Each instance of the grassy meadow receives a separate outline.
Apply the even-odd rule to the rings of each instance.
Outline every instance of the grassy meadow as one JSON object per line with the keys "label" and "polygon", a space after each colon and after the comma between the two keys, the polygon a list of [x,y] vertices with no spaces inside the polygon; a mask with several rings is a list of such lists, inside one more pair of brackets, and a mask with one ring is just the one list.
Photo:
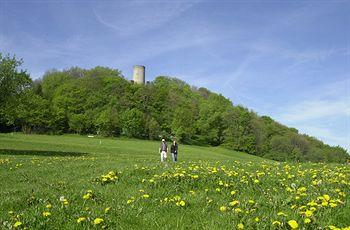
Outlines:
{"label": "grassy meadow", "polygon": [[303,229],[350,229],[350,165],[311,163],[279,163],[250,155],[221,148],[190,146],[179,146],[179,163],[172,163],[169,154],[167,164],[160,163],[159,142],[127,139],[95,138],[72,135],[55,136],[41,135],[0,134],[0,223],[1,229],[98,229],[102,228],[115,229]]}

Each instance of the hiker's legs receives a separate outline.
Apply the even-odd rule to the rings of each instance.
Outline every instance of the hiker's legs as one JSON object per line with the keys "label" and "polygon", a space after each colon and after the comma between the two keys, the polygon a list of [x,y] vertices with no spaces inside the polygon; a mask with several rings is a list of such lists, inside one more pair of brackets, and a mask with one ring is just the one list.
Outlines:
{"label": "hiker's legs", "polygon": [[172,153],[172,158],[173,162],[176,162],[175,157],[175,153]]}
{"label": "hiker's legs", "polygon": [[166,161],[167,155],[166,157],[166,153],[167,152],[163,151],[161,153],[161,162],[162,162]]}
{"label": "hiker's legs", "polygon": [[174,156],[174,162],[177,162],[177,153],[175,153]]}

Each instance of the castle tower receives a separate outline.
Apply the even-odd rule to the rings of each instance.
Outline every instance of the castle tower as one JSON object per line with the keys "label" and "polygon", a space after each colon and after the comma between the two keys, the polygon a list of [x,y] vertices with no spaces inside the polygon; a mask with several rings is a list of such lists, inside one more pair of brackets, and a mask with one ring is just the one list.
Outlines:
{"label": "castle tower", "polygon": [[137,65],[136,64],[133,68],[133,79],[134,83],[139,84],[145,84],[145,66]]}

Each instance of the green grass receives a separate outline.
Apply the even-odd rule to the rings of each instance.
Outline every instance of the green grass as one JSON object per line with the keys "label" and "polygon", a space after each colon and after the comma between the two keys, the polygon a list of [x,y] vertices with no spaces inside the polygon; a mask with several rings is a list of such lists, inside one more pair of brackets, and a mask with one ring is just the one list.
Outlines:
{"label": "green grass", "polygon": [[[331,226],[344,227],[349,226],[350,206],[349,202],[350,184],[350,167],[346,165],[324,164],[290,164],[274,162],[250,155],[221,148],[179,145],[179,161],[176,165],[168,161],[167,165],[160,164],[159,142],[127,139],[91,138],[73,135],[53,136],[42,135],[0,134],[0,176],[1,184],[0,197],[0,227],[6,229],[14,228],[15,223],[21,222],[19,228],[42,229],[91,229],[104,227],[112,229],[146,229],[150,228],[165,229],[235,229],[240,222],[246,229],[272,229],[276,228],[289,229],[288,221],[296,220],[300,228],[313,229]],[[102,176],[111,171],[116,172],[118,179],[109,183],[102,182]],[[96,225],[92,222],[97,218],[102,218],[103,222]],[[68,201],[67,206],[60,200],[61,195]],[[310,223],[304,223],[311,210]],[[82,217],[87,219],[78,224],[77,219]],[[43,216],[44,212],[50,212],[50,216]],[[88,189],[93,191],[88,195]],[[48,203],[53,207],[47,208]],[[106,207],[111,209],[105,212]]]}

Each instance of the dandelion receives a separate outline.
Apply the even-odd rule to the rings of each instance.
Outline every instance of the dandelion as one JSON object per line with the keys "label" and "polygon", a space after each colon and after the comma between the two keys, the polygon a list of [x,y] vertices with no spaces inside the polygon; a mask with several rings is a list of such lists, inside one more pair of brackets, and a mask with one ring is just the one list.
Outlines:
{"label": "dandelion", "polygon": [[299,226],[297,222],[298,221],[293,220],[289,220],[288,223],[289,226],[293,229],[297,229]]}
{"label": "dandelion", "polygon": [[77,219],[77,223],[80,223],[86,221],[86,218],[85,217],[81,217]]}
{"label": "dandelion", "polygon": [[307,218],[305,218],[304,221],[305,224],[307,224],[311,222],[311,219]]}
{"label": "dandelion", "polygon": [[254,181],[255,184],[259,183],[259,181],[260,180],[256,179]]}
{"label": "dandelion", "polygon": [[83,197],[84,200],[87,200],[91,198],[92,196],[89,192],[87,195],[86,193]]}
{"label": "dandelion", "polygon": [[222,212],[225,212],[227,209],[227,207],[225,206],[221,206],[219,210]]}
{"label": "dandelion", "polygon": [[176,202],[176,205],[179,206],[184,207],[186,205],[185,201],[181,200],[181,201]]}
{"label": "dandelion", "polygon": [[307,217],[311,217],[313,214],[314,213],[310,210],[307,210],[305,213],[306,218]]}
{"label": "dandelion", "polygon": [[281,222],[279,221],[274,221],[273,220],[272,225],[275,225],[280,226],[281,224]]}
{"label": "dandelion", "polygon": [[144,195],[141,196],[146,199],[150,197],[148,194],[144,194]]}
{"label": "dandelion", "polygon": [[333,203],[330,203],[330,207],[334,208],[337,207],[337,204]]}
{"label": "dandelion", "polygon": [[230,193],[231,195],[235,195],[236,193],[236,191],[231,191]]}
{"label": "dandelion", "polygon": [[253,220],[255,220],[255,222],[259,222],[260,221],[259,217],[257,217]]}
{"label": "dandelion", "polygon": [[51,213],[47,211],[46,211],[41,214],[45,217],[51,216]]}
{"label": "dandelion", "polygon": [[241,213],[243,211],[239,208],[236,208],[234,209],[235,213]]}
{"label": "dandelion", "polygon": [[282,212],[278,212],[277,215],[278,216],[286,216],[284,217],[288,216],[286,214]]}
{"label": "dandelion", "polygon": [[52,206],[51,204],[47,204],[46,207],[47,208],[49,209],[53,207]]}
{"label": "dandelion", "polygon": [[22,224],[22,222],[18,221],[17,220],[13,226],[15,228],[17,228],[21,226]]}
{"label": "dandelion", "polygon": [[238,202],[240,201],[234,200],[228,204],[231,206],[234,206],[240,203]]}
{"label": "dandelion", "polygon": [[95,218],[94,223],[94,225],[97,225],[103,222],[104,220],[101,218]]}
{"label": "dandelion", "polygon": [[244,225],[241,223],[240,223],[237,225],[237,229],[244,229]]}
{"label": "dandelion", "polygon": [[108,208],[105,208],[104,212],[107,213],[110,211],[111,207],[106,207]]}

